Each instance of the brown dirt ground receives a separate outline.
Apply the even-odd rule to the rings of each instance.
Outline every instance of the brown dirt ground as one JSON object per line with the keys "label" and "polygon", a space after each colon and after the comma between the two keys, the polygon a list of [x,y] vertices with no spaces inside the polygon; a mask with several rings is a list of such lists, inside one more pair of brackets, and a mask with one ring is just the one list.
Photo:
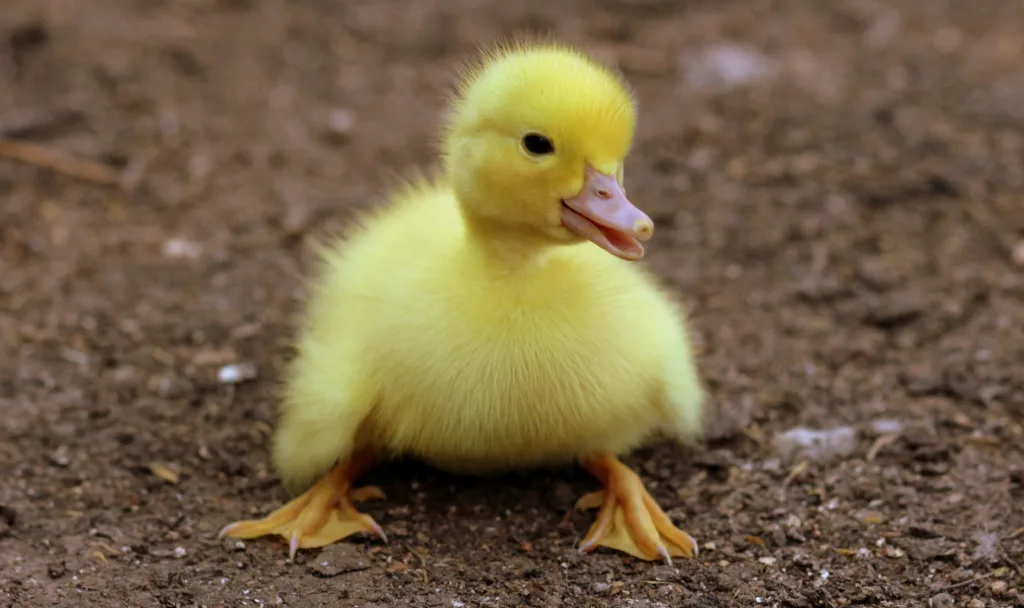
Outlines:
{"label": "brown dirt ground", "polygon": [[[0,132],[124,168],[124,189],[98,185],[0,158],[0,606],[844,606],[1023,606],[1024,514],[1024,202],[1024,4],[994,0],[680,1],[663,0],[473,1],[106,0],[5,0],[0,22]],[[292,565],[279,541],[215,541],[216,530],[237,518],[266,512],[286,497],[267,464],[274,384],[286,355],[308,262],[307,239],[382,197],[394,176],[431,162],[433,138],[454,66],[480,43],[502,33],[548,29],[618,62],[638,89],[643,114],[630,173],[631,192],[661,223],[649,262],[690,304],[703,367],[718,415],[707,451],[655,445],[630,457],[661,503],[705,546],[699,558],[666,567],[602,552],[582,557],[573,550],[593,514],[570,513],[574,498],[596,484],[573,467],[480,481],[401,463],[372,472],[390,500],[366,505],[392,537],[388,545],[363,540],[306,552]],[[708,91],[688,84],[686,66],[701,50],[720,43],[750,44],[775,63],[770,77],[738,88]],[[797,425],[856,428],[853,454],[806,464],[783,458],[772,438]],[[256,378],[230,387],[216,381],[221,363],[255,364]],[[151,473],[151,461],[179,473],[176,485]],[[888,435],[877,420],[901,420],[903,431]]]}

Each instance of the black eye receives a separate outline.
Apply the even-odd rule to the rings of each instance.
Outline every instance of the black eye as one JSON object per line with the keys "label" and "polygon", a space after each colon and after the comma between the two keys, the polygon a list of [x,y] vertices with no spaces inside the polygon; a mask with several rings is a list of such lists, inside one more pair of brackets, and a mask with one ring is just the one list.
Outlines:
{"label": "black eye", "polygon": [[543,155],[553,153],[554,149],[553,143],[547,138],[538,134],[532,133],[524,136],[522,142],[525,149],[530,153],[536,155]]}

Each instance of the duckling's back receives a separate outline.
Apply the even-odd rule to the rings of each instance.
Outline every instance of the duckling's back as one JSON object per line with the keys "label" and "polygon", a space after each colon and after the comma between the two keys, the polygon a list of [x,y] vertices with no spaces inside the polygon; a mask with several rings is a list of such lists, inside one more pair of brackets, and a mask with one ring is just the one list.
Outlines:
{"label": "duckling's back", "polygon": [[[467,237],[467,231],[453,196],[445,184],[417,183],[395,199],[393,205],[366,219],[364,227],[327,252],[325,272],[313,290],[305,329],[286,389],[280,445],[275,453],[277,461],[317,457],[308,453],[312,430],[301,440],[308,452],[287,438],[288,421],[302,418],[299,410],[318,411],[305,417],[327,436],[332,422],[352,430],[334,430],[335,457],[357,447],[414,455],[452,470],[479,471],[563,461],[588,451],[624,452],[658,431],[683,439],[694,436],[699,426],[701,394],[679,310],[643,271],[588,244],[553,248],[544,262],[513,271],[499,267]],[[327,459],[330,451],[320,450],[319,461]]]}

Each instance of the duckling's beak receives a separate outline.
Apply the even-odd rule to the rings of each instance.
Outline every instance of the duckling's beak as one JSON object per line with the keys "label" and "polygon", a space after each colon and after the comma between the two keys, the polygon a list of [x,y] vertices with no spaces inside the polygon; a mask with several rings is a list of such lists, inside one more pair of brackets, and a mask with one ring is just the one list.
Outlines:
{"label": "duckling's beak", "polygon": [[573,233],[591,241],[603,249],[625,260],[635,261],[644,257],[644,249],[639,241],[647,241],[652,237],[654,229],[653,221],[627,199],[622,188],[614,175],[604,175],[588,164],[583,185],[579,194],[563,200],[561,220],[564,226]]}

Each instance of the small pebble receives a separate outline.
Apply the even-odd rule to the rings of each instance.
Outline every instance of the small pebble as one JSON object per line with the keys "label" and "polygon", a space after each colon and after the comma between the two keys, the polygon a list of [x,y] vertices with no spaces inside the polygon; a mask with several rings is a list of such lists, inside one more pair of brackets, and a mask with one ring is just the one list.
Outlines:
{"label": "small pebble", "polygon": [[62,468],[66,468],[70,464],[70,460],[66,455],[62,453],[58,453],[51,456],[50,461],[55,465]]}
{"label": "small pebble", "polygon": [[47,568],[47,572],[51,579],[58,579],[62,577],[67,571],[64,562],[57,562],[50,564]]}
{"label": "small pebble", "polygon": [[776,69],[774,63],[758,49],[743,45],[723,44],[708,48],[696,56],[684,58],[685,75],[689,85],[696,89],[724,90],[771,77]]}
{"label": "small pebble", "polygon": [[286,235],[293,237],[301,236],[307,229],[313,218],[315,210],[310,204],[296,202],[288,205],[281,220],[281,225]]}
{"label": "small pebble", "polygon": [[1019,267],[1024,268],[1024,241],[1022,241],[1017,243],[1014,247],[1012,251],[1012,257],[1013,263]]}
{"label": "small pebble", "polygon": [[592,586],[592,591],[596,594],[604,594],[608,592],[610,588],[610,584],[601,582],[595,582]]}
{"label": "small pebble", "polygon": [[334,136],[343,136],[349,133],[352,129],[354,122],[352,114],[348,110],[342,109],[335,109],[329,113],[327,121],[327,127],[330,134]]}
{"label": "small pebble", "polygon": [[906,556],[906,552],[904,550],[897,547],[893,547],[889,546],[885,550],[886,555],[891,558],[898,559]]}
{"label": "small pebble", "polygon": [[822,460],[837,456],[847,456],[853,452],[856,444],[856,432],[852,427],[843,426],[820,430],[815,430],[803,427],[797,427],[775,436],[775,447],[786,461],[798,456],[814,460]]}
{"label": "small pebble", "polygon": [[954,599],[949,593],[941,593],[932,597],[929,601],[929,606],[932,608],[952,608],[954,605]]}
{"label": "small pebble", "polygon": [[992,594],[997,596],[1001,595],[1005,593],[1009,585],[1004,581],[1000,580],[991,583],[990,588]]}
{"label": "small pebble", "polygon": [[885,418],[872,421],[871,426],[873,431],[878,434],[886,434],[899,432],[904,428],[904,424],[898,419]]}
{"label": "small pebble", "polygon": [[198,258],[201,254],[201,247],[197,243],[181,238],[173,238],[164,242],[162,248],[162,252],[165,257],[174,258]]}
{"label": "small pebble", "polygon": [[974,598],[967,604],[967,608],[985,608],[985,603],[982,599]]}
{"label": "small pebble", "polygon": [[181,546],[174,548],[173,555],[176,559],[180,559],[186,556],[186,549]]}
{"label": "small pebble", "polygon": [[235,384],[256,378],[256,368],[251,364],[247,363],[228,364],[218,370],[218,381],[223,384]]}

